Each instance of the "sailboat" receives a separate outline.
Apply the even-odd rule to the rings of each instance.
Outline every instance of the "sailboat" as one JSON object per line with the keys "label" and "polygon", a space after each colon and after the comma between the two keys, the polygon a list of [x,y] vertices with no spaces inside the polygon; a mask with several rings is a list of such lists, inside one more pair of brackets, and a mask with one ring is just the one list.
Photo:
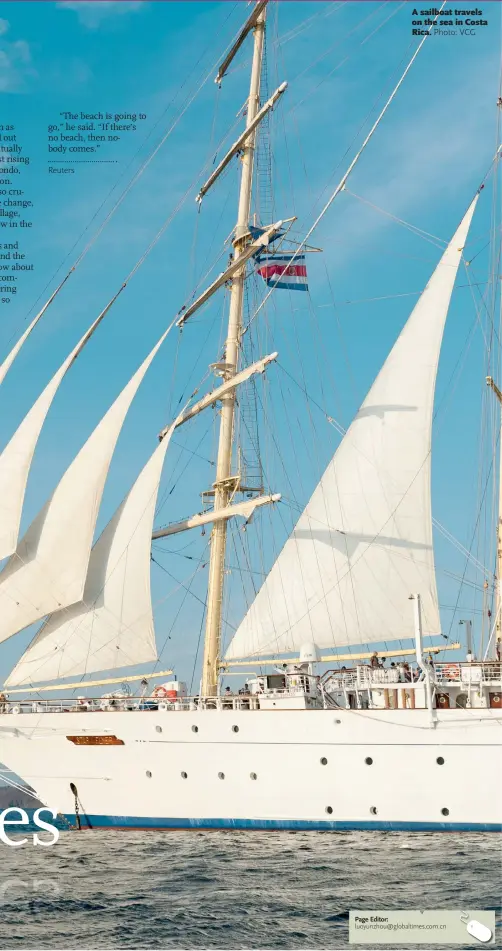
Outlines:
{"label": "sailboat", "polygon": [[[281,504],[280,486],[266,493],[260,479],[249,479],[236,456],[240,391],[275,370],[276,351],[245,361],[244,341],[259,310],[244,324],[245,281],[254,269],[265,278],[269,294],[286,287],[300,289],[306,282],[305,258],[316,222],[300,242],[288,249],[291,218],[258,223],[252,212],[256,143],[262,127],[287,90],[284,82],[265,100],[262,91],[267,0],[257,0],[221,64],[215,79],[219,84],[243,46],[254,44],[244,129],[198,190],[199,205],[237,156],[241,163],[238,214],[228,266],[209,286],[178,313],[99,422],[26,532],[19,534],[27,480],[39,436],[59,386],[116,298],[104,309],[49,382],[0,455],[0,556],[7,560],[0,574],[0,643],[39,621],[43,623],[5,682],[0,715],[0,759],[32,787],[40,800],[74,827],[286,829],[502,830],[501,767],[502,690],[500,581],[494,587],[496,605],[486,651],[477,658],[469,623],[461,661],[459,643],[443,643],[435,572],[431,499],[431,444],[436,373],[448,310],[481,189],[474,195],[399,336],[283,546],[223,652],[223,622],[229,524],[242,519],[249,535],[265,511],[273,519]],[[230,298],[224,353],[210,366],[217,381],[205,395],[192,397],[159,435],[159,442],[120,506],[95,541],[96,524],[114,450],[133,399],[169,332],[184,328],[215,294]],[[205,631],[200,687],[192,692],[168,670],[159,672],[150,580],[152,541],[207,527],[211,530],[204,617]],[[174,435],[202,413],[217,413],[219,436],[215,474],[202,511],[159,529],[154,524],[161,475]],[[52,300],[53,295],[0,367],[1,381]],[[362,146],[366,148],[419,51],[422,41]],[[140,681],[140,695],[125,689],[103,694],[103,687]],[[222,689],[222,679],[242,670],[240,690]],[[345,186],[362,148],[325,206],[322,215]],[[116,671],[147,664],[142,674],[112,676]],[[502,522],[500,518],[497,578],[502,578]],[[489,378],[493,398],[502,400],[496,381]],[[386,644],[387,667],[374,646]]]}

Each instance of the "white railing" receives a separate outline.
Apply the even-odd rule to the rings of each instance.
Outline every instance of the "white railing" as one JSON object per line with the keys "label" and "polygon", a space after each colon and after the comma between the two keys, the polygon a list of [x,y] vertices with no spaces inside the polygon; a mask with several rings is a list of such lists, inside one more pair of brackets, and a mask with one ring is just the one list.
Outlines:
{"label": "white railing", "polygon": [[487,662],[466,662],[436,663],[434,669],[434,678],[436,683],[444,685],[450,684],[473,685],[489,684],[502,685],[502,663],[493,661]]}
{"label": "white railing", "polygon": [[362,688],[373,687],[385,687],[399,684],[403,686],[410,683],[415,683],[423,678],[423,672],[418,668],[409,667],[405,669],[396,667],[386,668],[374,668],[367,666],[359,666],[357,670],[358,686]]}
{"label": "white railing", "polygon": [[162,712],[208,710],[230,711],[235,710],[258,710],[260,706],[260,698],[284,698],[302,696],[310,696],[321,701],[320,694],[305,691],[301,685],[289,688],[270,690],[254,694],[223,695],[219,697],[202,698],[197,696],[173,698],[137,697],[49,699],[37,700],[8,700],[0,703],[0,714],[56,713],[158,711]]}
{"label": "white railing", "polygon": [[[229,711],[236,710],[260,710],[260,698],[285,699],[301,696],[309,697],[326,706],[325,694],[329,696],[337,692],[344,693],[367,694],[374,690],[393,691],[416,687],[423,683],[423,673],[418,667],[374,668],[367,665],[359,665],[356,669],[331,671],[322,684],[319,692],[315,686],[308,691],[303,683],[257,693],[225,694],[219,697],[180,697],[176,698],[142,697],[73,698],[7,700],[0,703],[0,713],[26,713],[105,712],[158,711],[163,712],[209,710]],[[459,686],[464,688],[472,686],[493,685],[502,690],[502,662],[438,662],[433,665],[433,682],[439,686]]]}
{"label": "white railing", "polygon": [[336,690],[351,689],[355,689],[358,684],[358,681],[356,672],[351,670],[347,671],[343,671],[332,671],[329,677],[325,680],[323,685],[325,690],[329,692]]}
{"label": "white railing", "polygon": [[333,671],[323,685],[330,691],[337,690],[352,690],[356,689],[363,690],[390,686],[399,684],[404,685],[417,682],[422,679],[423,675],[419,668],[410,668],[406,669],[394,667],[374,668],[368,665],[359,665],[355,670],[339,671]]}

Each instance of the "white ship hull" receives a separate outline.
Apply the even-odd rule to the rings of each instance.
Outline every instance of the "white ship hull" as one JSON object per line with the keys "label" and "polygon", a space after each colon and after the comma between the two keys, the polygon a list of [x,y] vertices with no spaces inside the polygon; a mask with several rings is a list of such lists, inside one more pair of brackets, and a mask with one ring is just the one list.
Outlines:
{"label": "white ship hull", "polygon": [[[209,710],[190,711],[29,713],[0,715],[1,760],[30,784],[43,803],[75,822],[75,798],[69,783],[77,787],[82,827],[313,829],[324,830],[353,829],[502,831],[502,713],[494,709],[455,709],[435,711],[436,725],[431,727],[428,710],[288,710],[277,711]],[[81,745],[67,737],[105,737],[116,736],[124,745]]]}

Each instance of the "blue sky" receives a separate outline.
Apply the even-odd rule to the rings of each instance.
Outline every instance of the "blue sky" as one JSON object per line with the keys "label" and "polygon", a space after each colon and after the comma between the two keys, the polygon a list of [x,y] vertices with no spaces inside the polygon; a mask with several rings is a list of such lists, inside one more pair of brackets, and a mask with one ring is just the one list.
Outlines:
{"label": "blue sky", "polygon": [[[48,285],[53,289],[129,180],[192,96],[196,97],[25,346],[3,387],[0,437],[6,441],[62,359],[118,287],[188,190],[187,200],[62,385],[43,431],[29,483],[22,525],[28,525],[95,424],[184,301],[223,251],[217,273],[227,258],[223,245],[234,224],[239,169],[234,164],[205,200],[199,216],[193,199],[220,142],[229,145],[241,127],[236,117],[246,97],[251,46],[245,45],[219,91],[213,81],[214,67],[249,12],[245,2],[46,1],[0,4],[0,86],[3,122],[13,122],[30,164],[23,181],[34,203],[32,232],[23,241],[37,268],[24,279],[13,302],[0,308],[0,346],[5,354]],[[264,173],[259,194],[276,218],[298,215],[295,234],[304,233],[336,183],[418,42],[411,35],[411,4],[360,2],[338,3],[279,2],[270,5],[267,47],[270,93],[285,79],[290,84],[270,123],[273,154],[271,186]],[[311,241],[324,251],[309,258],[311,297],[276,293],[256,322],[255,353],[279,349],[281,365],[335,418],[347,427],[439,258],[439,249],[347,193],[334,203]],[[377,206],[447,241],[485,174],[496,151],[500,5],[484,4],[489,24],[473,37],[430,38],[347,187]],[[486,368],[480,324],[464,349],[476,316],[468,286],[456,289],[445,336],[437,390],[438,419],[433,460],[434,515],[468,548],[478,516],[481,414]],[[220,295],[182,334],[168,339],[133,406],[116,451],[98,526],[102,528],[155,446],[157,433],[218,357],[223,333],[224,300]],[[159,646],[171,637],[162,659],[190,681],[199,628],[206,573],[199,569],[188,596],[185,587],[207,548],[208,537],[184,535],[154,554],[175,579],[152,567]],[[305,502],[340,438],[318,409],[304,405],[295,386],[280,368],[269,371],[266,394],[259,390],[276,438],[284,436],[282,462],[295,476],[295,499]],[[105,154],[117,164],[78,165],[75,175],[48,175],[47,128],[64,111],[146,113],[148,119]],[[183,517],[201,508],[199,493],[211,483],[216,431],[206,416],[176,440],[204,458],[175,445],[167,464],[157,525]],[[460,616],[479,618],[479,591],[464,586],[455,617],[458,583],[442,569],[462,575],[464,559],[439,536],[436,545],[443,629],[456,635]],[[486,282],[491,190],[486,188],[472,231],[472,280]],[[263,435],[262,450],[270,488],[285,493],[284,470],[270,433]],[[296,513],[287,511],[272,530],[264,519],[265,567],[282,543]],[[229,572],[227,618],[235,626],[244,605],[240,576]],[[32,634],[27,631],[0,647],[0,672],[6,675]],[[236,563],[231,542],[228,563]]]}

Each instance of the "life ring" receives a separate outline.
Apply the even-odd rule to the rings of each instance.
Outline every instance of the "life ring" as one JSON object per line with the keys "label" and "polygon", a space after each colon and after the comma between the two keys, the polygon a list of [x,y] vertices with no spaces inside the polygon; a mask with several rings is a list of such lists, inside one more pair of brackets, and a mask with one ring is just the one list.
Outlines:
{"label": "life ring", "polygon": [[446,664],[443,668],[443,672],[446,678],[452,680],[460,680],[460,668],[459,664],[452,664]]}
{"label": "life ring", "polygon": [[152,697],[156,699],[163,698],[163,699],[167,697],[168,693],[167,689],[164,686],[160,685],[153,690]]}
{"label": "life ring", "polygon": [[14,704],[10,709],[10,713],[13,714],[18,715],[16,714],[21,714],[22,710],[20,705],[18,704]]}

